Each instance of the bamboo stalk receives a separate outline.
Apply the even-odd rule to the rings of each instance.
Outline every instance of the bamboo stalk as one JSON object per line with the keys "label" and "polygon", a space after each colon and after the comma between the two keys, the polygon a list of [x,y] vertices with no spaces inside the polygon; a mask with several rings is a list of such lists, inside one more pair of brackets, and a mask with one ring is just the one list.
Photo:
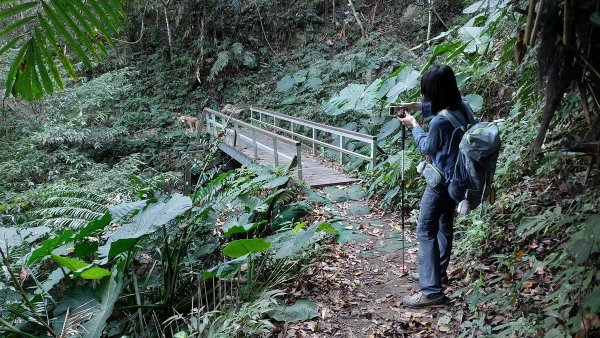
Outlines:
{"label": "bamboo stalk", "polygon": [[428,23],[426,39],[428,46],[430,43],[430,39],[432,23],[432,16],[433,0],[428,0]]}
{"label": "bamboo stalk", "polygon": [[533,24],[533,16],[535,12],[535,10],[536,0],[530,0],[529,2],[528,15],[526,27],[525,31],[524,42],[527,45],[529,45],[530,37]]}
{"label": "bamboo stalk", "polygon": [[580,98],[581,99],[584,116],[591,130],[592,124],[589,107],[588,102],[587,94],[585,86],[582,81],[579,81],[578,83]]}
{"label": "bamboo stalk", "polygon": [[538,29],[541,16],[542,16],[544,0],[541,0],[538,8],[533,28],[530,34],[530,46],[534,46],[537,34],[536,33]]}
{"label": "bamboo stalk", "polygon": [[571,33],[570,24],[570,2],[569,0],[565,0],[564,2],[563,17],[563,36],[562,41],[563,39],[563,45],[567,46],[570,42],[570,31]]}

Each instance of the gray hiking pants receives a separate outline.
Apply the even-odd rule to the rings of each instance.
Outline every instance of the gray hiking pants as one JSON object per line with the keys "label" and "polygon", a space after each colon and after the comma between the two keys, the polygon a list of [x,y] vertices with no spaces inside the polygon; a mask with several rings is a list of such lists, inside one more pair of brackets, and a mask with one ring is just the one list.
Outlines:
{"label": "gray hiking pants", "polygon": [[445,186],[441,186],[437,188],[433,188],[428,185],[425,190],[422,197],[416,232],[419,243],[419,283],[421,291],[424,295],[442,294],[441,280],[441,276],[445,274],[449,263],[451,253],[453,234],[453,226],[454,210],[456,206],[456,202],[450,197]]}

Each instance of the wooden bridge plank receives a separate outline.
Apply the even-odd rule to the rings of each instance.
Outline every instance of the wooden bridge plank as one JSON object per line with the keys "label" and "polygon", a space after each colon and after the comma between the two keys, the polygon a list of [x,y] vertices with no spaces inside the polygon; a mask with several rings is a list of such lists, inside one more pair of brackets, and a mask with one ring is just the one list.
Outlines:
{"label": "wooden bridge plank", "polygon": [[[338,169],[327,163],[322,159],[312,155],[309,151],[302,149],[302,173],[303,179],[310,187],[320,187],[334,185],[340,185],[353,183],[358,181],[358,179],[352,178]],[[295,146],[278,141],[277,146],[279,154],[279,165],[289,165],[290,161],[280,154],[284,154],[291,158],[295,157],[296,151]],[[238,136],[235,148],[236,149],[250,159],[254,161],[254,152],[252,142]],[[265,165],[274,166],[275,160],[272,151],[266,150],[259,147],[257,151],[258,158],[257,162]],[[257,141],[272,148],[273,139],[257,133]],[[229,132],[224,143],[233,147],[233,132]],[[240,128],[239,133],[251,138],[251,132]]]}

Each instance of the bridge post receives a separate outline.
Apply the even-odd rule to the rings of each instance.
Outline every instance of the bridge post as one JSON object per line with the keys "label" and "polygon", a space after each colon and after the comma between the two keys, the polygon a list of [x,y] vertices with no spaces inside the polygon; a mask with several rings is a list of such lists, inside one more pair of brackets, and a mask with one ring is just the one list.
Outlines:
{"label": "bridge post", "polygon": [[342,165],[343,167],[344,161],[343,155],[344,157],[343,148],[343,144],[344,136],[342,135],[340,135],[340,145],[339,143],[340,151],[340,165]]}
{"label": "bridge post", "polygon": [[316,136],[316,130],[313,126],[312,131],[312,141],[313,139],[312,145],[312,149],[313,155],[316,155],[316,142],[315,144]]}
{"label": "bridge post", "polygon": [[371,169],[374,169],[377,163],[376,162],[376,155],[377,141],[377,137],[373,137],[372,143],[371,146]]}
{"label": "bridge post", "polygon": [[296,146],[297,170],[297,175],[299,180],[302,180],[302,171],[301,152],[301,144],[297,142]]}
{"label": "bridge post", "polygon": [[254,159],[257,160],[258,160],[257,147],[256,130],[253,129],[252,132],[252,139],[253,147]]}
{"label": "bridge post", "polygon": [[233,141],[233,145],[235,148],[237,144],[238,132],[238,125],[234,123],[234,132]]}
{"label": "bridge post", "polygon": [[291,123],[291,139],[294,140],[294,123],[293,121],[289,123]]}
{"label": "bridge post", "polygon": [[277,139],[275,138],[273,138],[273,143],[274,161],[275,167],[278,167],[279,165],[278,155],[277,146]]}
{"label": "bridge post", "polygon": [[191,175],[192,163],[188,161],[185,165],[184,168],[183,172],[184,180],[184,194],[188,196],[191,192],[191,183],[192,185],[191,179]]}

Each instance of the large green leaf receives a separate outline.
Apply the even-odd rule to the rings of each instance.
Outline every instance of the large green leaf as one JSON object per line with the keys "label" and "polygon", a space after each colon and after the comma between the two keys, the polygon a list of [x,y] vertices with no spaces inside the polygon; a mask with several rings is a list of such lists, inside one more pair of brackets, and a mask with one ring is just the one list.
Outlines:
{"label": "large green leaf", "polygon": [[485,27],[463,26],[458,31],[459,36],[463,42],[469,43],[468,46],[463,50],[468,53],[477,52],[482,53],[484,49],[479,47],[483,45],[488,43],[490,39],[489,35],[485,33]]}
{"label": "large green leaf", "polygon": [[276,216],[275,217],[270,225],[275,229],[279,229],[286,223],[290,222],[291,223],[298,221],[303,217],[310,211],[310,207],[304,202],[300,202],[292,204],[287,207]]}
{"label": "large green leaf", "polygon": [[115,268],[114,268],[110,277],[103,280],[98,289],[96,294],[100,300],[98,306],[94,308],[94,314],[92,318],[83,324],[87,338],[100,338],[106,325],[106,320],[112,315],[114,306],[120,294],[123,287],[123,278],[121,273]]}
{"label": "large green leaf", "polygon": [[279,238],[273,244],[273,249],[276,250],[274,257],[276,259],[282,259],[291,257],[305,250],[310,244],[314,242],[313,237],[317,229],[317,224],[314,224],[305,230],[301,229],[295,232],[292,231],[280,234]]}
{"label": "large green leaf", "polygon": [[280,92],[284,92],[290,90],[295,84],[296,83],[293,77],[289,75],[286,75],[277,83],[276,90]]}
{"label": "large green leaf", "polygon": [[388,91],[386,95],[388,104],[389,103],[397,102],[396,101],[401,93],[414,89],[417,86],[420,73],[411,66],[406,66],[396,77],[396,84]]}
{"label": "large green leaf", "polygon": [[204,280],[216,277],[223,279],[232,279],[240,270],[242,265],[246,263],[249,255],[245,255],[230,261],[225,262],[214,267],[204,272],[203,272],[202,276]]}
{"label": "large green leaf", "polygon": [[294,322],[310,320],[319,316],[317,309],[317,305],[313,302],[304,300],[299,300],[292,305],[284,306],[279,306],[273,311],[269,313],[270,317],[278,321],[283,322]]}
{"label": "large green leaf", "polygon": [[95,315],[96,309],[99,305],[98,299],[94,293],[94,289],[88,286],[76,285],[66,290],[65,295],[57,305],[52,312],[55,319],[52,324],[54,329],[58,332],[62,332],[67,314],[71,318],[79,316],[84,320]]}
{"label": "large green leaf", "polygon": [[230,242],[223,250],[223,254],[229,257],[234,258],[238,258],[246,255],[252,253],[256,253],[261,252],[267,249],[271,246],[271,243],[262,239],[241,239]]}
{"label": "large green leaf", "polygon": [[64,243],[70,240],[73,235],[73,229],[68,229],[61,234],[52,237],[47,240],[43,241],[41,246],[34,250],[32,252],[27,260],[27,264],[30,265],[37,263],[46,257],[50,255],[53,250],[57,248]]}
{"label": "large green leaf", "polygon": [[142,208],[148,203],[148,200],[140,200],[138,201],[122,203],[114,205],[108,207],[110,214],[115,222],[119,221],[126,216],[127,216],[133,212]]}
{"label": "large green leaf", "polygon": [[8,249],[9,253],[12,248],[19,246],[24,243],[30,243],[34,241],[43,235],[47,234],[50,230],[50,228],[43,226],[38,227],[30,228],[25,228],[21,229],[14,227],[0,227],[0,247],[4,250]]}
{"label": "large green leaf", "polygon": [[39,294],[48,292],[65,277],[65,275],[62,268],[58,268],[51,272],[48,276],[39,286],[35,291],[34,294]]}
{"label": "large green leaf", "polygon": [[149,205],[136,216],[132,223],[124,224],[113,234],[109,238],[106,244],[98,248],[98,254],[106,260],[113,258],[119,254],[125,252],[135,245],[138,239],[142,237],[153,233],[185,212],[192,207],[192,202],[190,198],[180,194],[176,194],[166,201],[160,201]]}
{"label": "large green leaf", "polygon": [[74,238],[75,241],[81,240],[85,238],[93,235],[104,229],[110,224],[111,220],[111,216],[107,211],[102,218],[95,220],[91,221],[85,226],[81,228]]}
{"label": "large green leaf", "polygon": [[598,286],[584,298],[583,303],[584,307],[589,308],[590,313],[599,313],[600,311],[600,286]]}
{"label": "large green leaf", "polygon": [[242,233],[246,233],[255,228],[260,224],[265,222],[259,222],[257,223],[250,223],[235,225],[231,224],[226,226],[224,225],[223,229],[224,233],[223,236],[226,237],[233,236],[231,235]]}
{"label": "large green leaf", "polygon": [[468,102],[474,112],[479,112],[482,110],[484,101],[482,96],[475,94],[470,94],[465,96],[466,101]]}
{"label": "large green leaf", "polygon": [[108,270],[86,262],[77,259],[66,257],[60,256],[55,254],[51,254],[52,259],[61,266],[65,267],[74,273],[74,276],[78,276],[84,279],[90,279],[94,280],[101,279],[112,274],[109,270]]}

